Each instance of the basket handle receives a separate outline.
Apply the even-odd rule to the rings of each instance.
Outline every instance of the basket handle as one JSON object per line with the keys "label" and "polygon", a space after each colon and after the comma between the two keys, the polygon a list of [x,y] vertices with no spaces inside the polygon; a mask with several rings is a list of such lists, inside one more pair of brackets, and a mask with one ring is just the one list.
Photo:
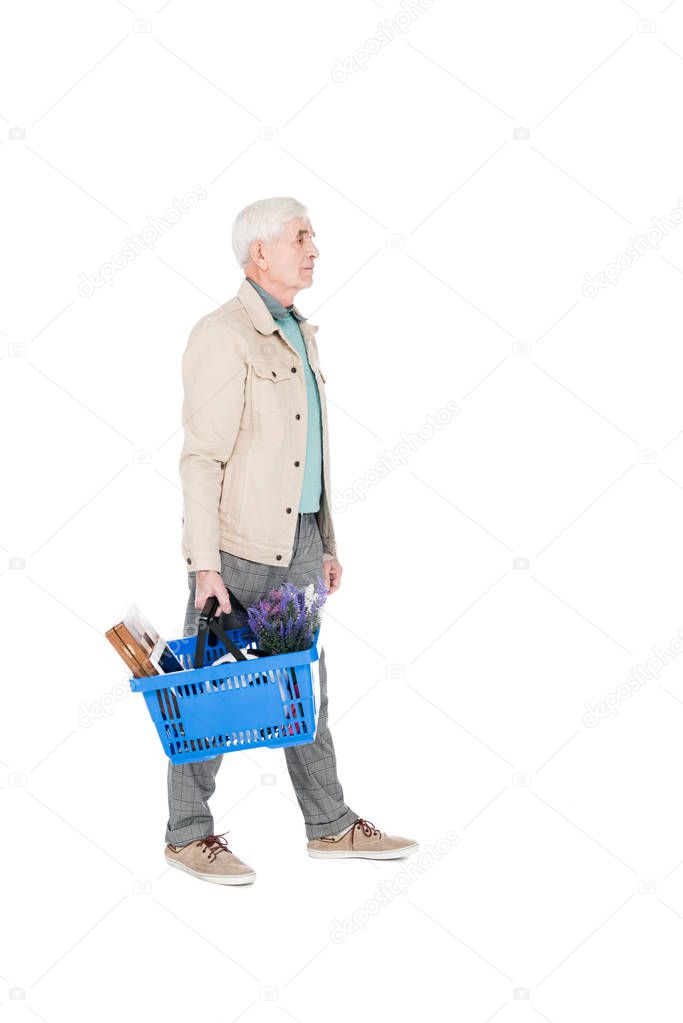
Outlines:
{"label": "basket handle", "polygon": [[228,636],[218,620],[214,617],[218,604],[218,598],[213,594],[206,601],[199,618],[195,654],[193,661],[194,668],[204,667],[205,648],[207,636],[209,629],[225,646],[227,651],[233,654],[237,660],[247,660],[247,658]]}

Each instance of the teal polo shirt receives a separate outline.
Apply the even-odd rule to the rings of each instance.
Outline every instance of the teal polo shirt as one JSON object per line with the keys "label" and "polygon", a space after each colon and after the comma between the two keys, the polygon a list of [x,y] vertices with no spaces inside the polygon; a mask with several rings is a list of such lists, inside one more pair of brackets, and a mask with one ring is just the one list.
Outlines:
{"label": "teal polo shirt", "polygon": [[275,322],[290,343],[299,354],[303,363],[307,397],[307,440],[303,484],[299,509],[300,513],[317,512],[320,508],[322,488],[322,427],[320,401],[316,378],[310,367],[305,344],[299,325],[299,319],[305,319],[296,312],[293,305],[286,307],[273,296],[250,278],[246,277],[264,301]]}

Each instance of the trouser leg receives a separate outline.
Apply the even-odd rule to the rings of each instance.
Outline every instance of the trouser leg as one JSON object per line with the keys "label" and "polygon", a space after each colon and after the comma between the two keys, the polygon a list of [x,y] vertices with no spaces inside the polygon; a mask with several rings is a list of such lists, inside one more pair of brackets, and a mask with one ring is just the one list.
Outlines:
{"label": "trouser leg", "polygon": [[[222,754],[206,761],[177,764],[168,761],[167,782],[169,813],[166,829],[166,842],[177,845],[183,845],[214,833],[214,821],[207,802],[215,791],[217,773],[221,765]],[[189,594],[185,617],[184,636],[196,635],[199,611],[194,608],[196,572],[189,572],[188,576]]]}
{"label": "trouser leg", "polygon": [[314,838],[338,832],[353,823],[360,816],[346,805],[341,784],[338,778],[336,756],[332,736],[328,726],[328,711],[327,678],[324,647],[321,646],[319,663],[320,705],[315,743],[284,748],[288,771],[304,820],[307,838]]}

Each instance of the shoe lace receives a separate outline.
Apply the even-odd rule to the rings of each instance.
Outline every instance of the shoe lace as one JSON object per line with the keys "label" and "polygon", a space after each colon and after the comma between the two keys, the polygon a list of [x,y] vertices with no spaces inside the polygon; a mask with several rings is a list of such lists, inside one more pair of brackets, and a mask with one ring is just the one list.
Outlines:
{"label": "shoe lace", "polygon": [[[353,843],[353,832],[355,828],[361,828],[366,837],[370,837],[375,835],[381,839],[382,832],[375,827],[372,823],[362,818],[357,818],[351,826],[350,828],[352,835],[352,845]],[[322,841],[337,842],[341,836],[327,836],[322,838]],[[344,832],[345,834],[349,832]]]}
{"label": "shoe lace", "polygon": [[209,835],[199,840],[196,844],[201,847],[203,853],[208,853],[209,862],[215,860],[219,852],[231,852],[226,841],[223,836],[230,832],[226,832],[219,835]]}
{"label": "shoe lace", "polygon": [[365,835],[370,838],[373,834],[381,838],[382,832],[375,827],[372,823],[362,818],[358,818],[354,823],[353,827],[360,827]]}

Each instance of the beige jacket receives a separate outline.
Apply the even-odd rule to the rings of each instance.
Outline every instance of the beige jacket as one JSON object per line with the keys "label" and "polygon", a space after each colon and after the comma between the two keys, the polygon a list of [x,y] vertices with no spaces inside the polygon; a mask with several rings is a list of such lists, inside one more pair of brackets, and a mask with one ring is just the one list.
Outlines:
{"label": "beige jacket", "polygon": [[[199,320],[192,330],[182,358],[184,440],[179,465],[183,499],[182,551],[188,571],[221,570],[220,549],[261,564],[287,566],[291,560],[304,473],[307,437],[307,394],[302,360],[279,329],[257,291],[245,278],[236,296]],[[330,502],[330,463],[324,375],[321,371],[315,334],[319,327],[304,320],[299,323],[320,397],[322,428],[323,476],[320,510],[316,513],[323,544],[323,560],[337,557]]]}

